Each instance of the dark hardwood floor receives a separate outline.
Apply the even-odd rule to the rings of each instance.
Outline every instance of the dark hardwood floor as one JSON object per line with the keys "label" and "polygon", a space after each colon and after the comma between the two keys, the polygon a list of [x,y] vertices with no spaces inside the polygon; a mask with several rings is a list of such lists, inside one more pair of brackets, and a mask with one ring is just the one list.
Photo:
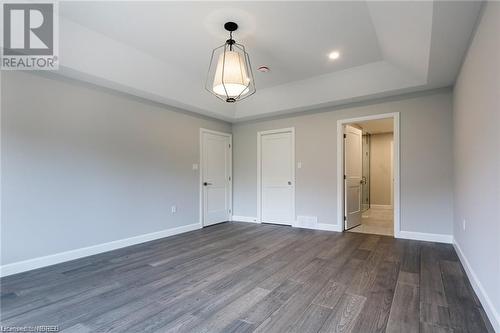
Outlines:
{"label": "dark hardwood floor", "polygon": [[62,332],[360,332],[492,332],[483,310],[472,289],[452,245],[394,239],[390,237],[364,234],[324,232],[279,226],[231,222],[37,270],[3,278],[1,282],[2,326],[58,325]]}

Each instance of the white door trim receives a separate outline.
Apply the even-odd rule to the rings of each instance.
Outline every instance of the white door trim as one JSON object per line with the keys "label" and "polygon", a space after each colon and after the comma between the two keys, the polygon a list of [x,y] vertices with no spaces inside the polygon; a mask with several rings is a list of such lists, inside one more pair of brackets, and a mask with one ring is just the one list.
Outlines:
{"label": "white door trim", "polygon": [[230,145],[229,154],[229,172],[230,176],[229,189],[229,206],[231,211],[228,215],[230,221],[233,210],[232,190],[233,186],[232,163],[232,153],[233,149],[232,138],[232,134],[230,133],[220,132],[203,128],[200,128],[199,135],[199,198],[199,221],[200,227],[204,227],[203,214],[203,163],[203,133],[209,133],[228,137]]}
{"label": "white door trim", "polygon": [[272,130],[262,131],[257,132],[257,223],[262,223],[261,190],[262,192],[261,175],[261,139],[263,135],[275,134],[282,133],[290,132],[292,136],[292,159],[293,163],[292,174],[292,180],[293,184],[292,189],[292,211],[293,221],[290,221],[291,226],[295,226],[295,221],[296,217],[295,210],[295,191],[296,187],[295,170],[295,127],[290,127],[286,128]]}
{"label": "white door trim", "polygon": [[393,157],[394,163],[393,168],[394,184],[393,182],[394,190],[394,238],[401,238],[400,230],[400,127],[399,112],[394,112],[347,119],[341,119],[337,121],[337,223],[340,230],[344,230],[344,182],[343,178],[344,174],[344,165],[343,161],[344,157],[343,134],[343,125],[357,122],[380,119],[390,118],[394,118],[394,146]]}

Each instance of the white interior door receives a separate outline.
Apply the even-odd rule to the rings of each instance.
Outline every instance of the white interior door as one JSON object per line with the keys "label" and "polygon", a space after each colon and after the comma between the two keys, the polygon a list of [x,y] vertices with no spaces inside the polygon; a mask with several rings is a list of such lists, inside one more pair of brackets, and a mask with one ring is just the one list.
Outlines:
{"label": "white interior door", "polygon": [[202,154],[201,158],[202,204],[202,215],[203,227],[230,220],[231,198],[231,136],[228,134],[203,131],[201,133]]}
{"label": "white interior door", "polygon": [[362,131],[350,125],[345,125],[344,130],[344,178],[345,226],[346,230],[361,224],[362,173]]}
{"label": "white interior door", "polygon": [[260,182],[261,186],[260,205],[260,212],[261,222],[291,225],[294,220],[294,192],[295,188],[294,165],[294,134],[292,129],[281,132],[273,131],[269,133],[260,133]]}

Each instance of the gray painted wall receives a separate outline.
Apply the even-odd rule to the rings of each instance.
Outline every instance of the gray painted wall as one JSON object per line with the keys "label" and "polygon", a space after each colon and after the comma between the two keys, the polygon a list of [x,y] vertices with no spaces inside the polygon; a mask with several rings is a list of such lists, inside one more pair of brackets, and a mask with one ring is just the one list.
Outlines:
{"label": "gray painted wall", "polygon": [[[500,51],[500,2],[487,2],[482,17],[460,73],[454,91],[454,132],[455,196],[454,231],[455,241],[459,246],[496,310],[497,329],[500,333],[500,220],[499,216],[500,198]],[[466,220],[465,231],[462,223]]]}
{"label": "gray painted wall", "polygon": [[[3,71],[2,76],[1,126],[2,170],[2,188],[1,263],[5,264],[190,224],[199,222],[198,201],[199,174],[192,169],[192,164],[199,162],[199,127],[228,132],[232,131],[230,124],[172,111],[122,95],[83,84],[24,73]],[[177,214],[171,214],[171,205],[177,205]]]}
{"label": "gray painted wall", "polygon": [[393,138],[393,133],[384,133],[371,135],[370,142],[370,203],[376,205],[392,205],[391,198],[391,190],[393,185],[392,178],[392,166],[391,153]]}
{"label": "gray painted wall", "polygon": [[234,215],[256,217],[257,179],[257,132],[293,126],[296,131],[296,162],[302,162],[302,169],[296,169],[296,215],[317,216],[319,223],[336,224],[337,191],[336,176],[336,123],[338,119],[392,112],[400,112],[401,136],[401,230],[441,234],[452,234],[452,209],[453,188],[452,157],[452,105],[450,92],[441,92],[436,94],[405,99],[320,113],[301,115],[286,118],[237,124],[233,125],[233,173],[234,177],[233,192]]}

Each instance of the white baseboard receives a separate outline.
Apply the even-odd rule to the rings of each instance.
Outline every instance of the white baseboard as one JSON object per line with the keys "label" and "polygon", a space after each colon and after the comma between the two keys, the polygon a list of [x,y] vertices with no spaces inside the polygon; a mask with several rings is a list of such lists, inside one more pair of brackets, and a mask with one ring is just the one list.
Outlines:
{"label": "white baseboard", "polygon": [[338,232],[342,232],[342,226],[335,224],[318,223],[314,229],[318,230],[333,231]]}
{"label": "white baseboard", "polygon": [[378,209],[389,210],[393,209],[393,206],[391,205],[384,205],[370,204],[370,208]]}
{"label": "white baseboard", "polygon": [[261,223],[259,222],[258,222],[256,217],[241,216],[237,216],[233,215],[231,219],[231,221],[243,222],[256,223]]}
{"label": "white baseboard", "polygon": [[[396,238],[426,241],[443,243],[452,244],[453,242],[453,235],[424,233],[416,232],[400,231],[398,235],[395,236]],[[332,224],[318,223],[312,227],[308,227],[304,226],[304,228],[319,230],[325,230],[330,231],[343,232],[342,226]]]}
{"label": "white baseboard", "polygon": [[[342,232],[342,230],[341,226],[331,224],[321,223],[300,223],[300,221],[293,221],[295,222],[289,224],[293,227],[296,227],[308,229],[319,230],[329,231]],[[240,216],[233,215],[231,219],[231,221],[243,222],[256,223],[261,223],[259,222],[258,222],[256,217]]]}
{"label": "white baseboard", "polygon": [[299,221],[295,221],[295,222],[292,226],[294,227],[306,229],[317,230],[329,231],[342,232],[342,228],[335,224],[319,223],[318,222],[312,223],[306,223]]}
{"label": "white baseboard", "polygon": [[72,250],[13,263],[0,266],[0,276],[2,277],[27,271],[60,263],[109,251],[158,239],[202,228],[199,223],[189,225],[172,228],[156,232],[150,233],[91,246]]}
{"label": "white baseboard", "polygon": [[481,303],[495,331],[500,333],[500,315],[498,311],[494,306],[492,302],[474,271],[471,266],[465,255],[462,251],[458,243],[454,239],[453,245],[464,268],[473,288]]}
{"label": "white baseboard", "polygon": [[451,244],[453,243],[453,235],[441,234],[423,233],[419,232],[401,231],[396,236],[396,238],[398,238],[416,240],[434,242],[444,243]]}

